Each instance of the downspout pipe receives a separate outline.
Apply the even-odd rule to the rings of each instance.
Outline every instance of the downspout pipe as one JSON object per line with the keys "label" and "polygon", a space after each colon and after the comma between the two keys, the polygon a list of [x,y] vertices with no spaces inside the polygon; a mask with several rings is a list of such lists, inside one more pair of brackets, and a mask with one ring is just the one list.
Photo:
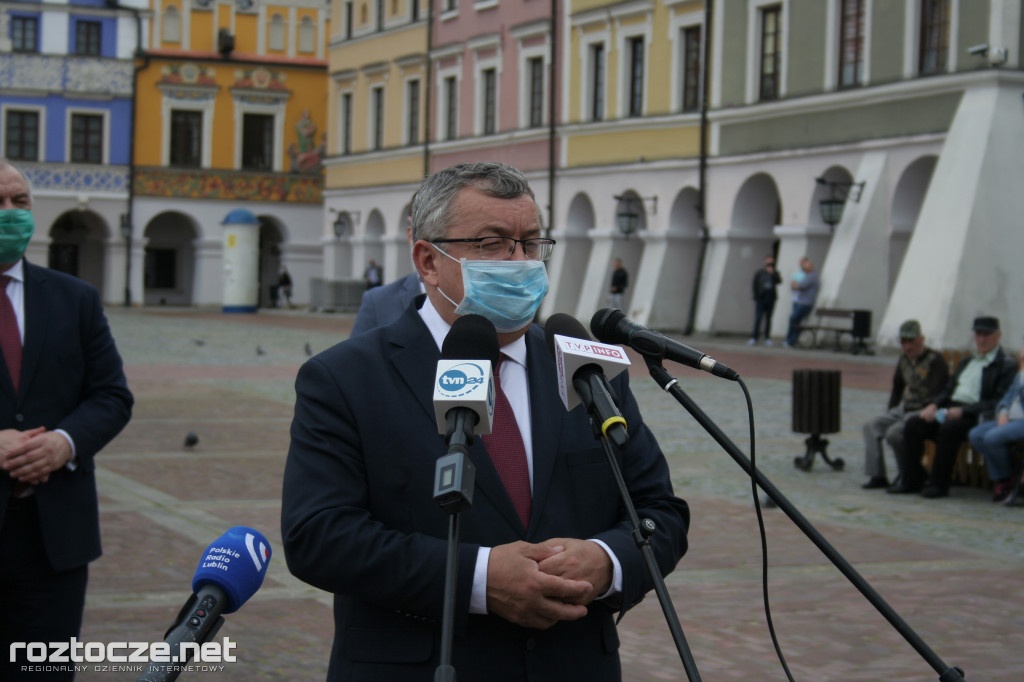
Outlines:
{"label": "downspout pipe", "polygon": [[708,109],[710,42],[713,7],[713,0],[705,0],[704,33],[701,94],[699,172],[699,189],[697,210],[700,223],[701,242],[687,321],[683,334],[689,337],[694,331],[695,321],[706,254],[710,239],[706,216],[706,185],[707,163]]}

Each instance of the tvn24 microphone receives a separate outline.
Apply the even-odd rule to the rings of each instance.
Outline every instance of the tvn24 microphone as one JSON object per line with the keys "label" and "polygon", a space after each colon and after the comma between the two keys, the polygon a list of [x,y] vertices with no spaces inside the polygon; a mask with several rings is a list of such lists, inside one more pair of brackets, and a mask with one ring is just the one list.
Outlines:
{"label": "tvn24 microphone", "polygon": [[442,345],[442,359],[438,361],[433,399],[438,428],[449,447],[447,455],[440,457],[435,468],[434,500],[447,511],[461,511],[471,505],[475,471],[467,453],[475,435],[491,434],[495,402],[493,368],[497,365],[500,349],[494,324],[481,315],[472,314],[459,317],[453,324]]}
{"label": "tvn24 microphone", "polygon": [[610,439],[620,449],[625,449],[629,438],[627,425],[618,408],[608,383],[607,375],[613,377],[627,368],[630,362],[621,348],[592,341],[581,323],[571,316],[557,312],[545,321],[545,333],[548,349],[555,358],[558,374],[559,393],[568,410],[582,402],[589,414],[600,426],[601,433]]}
{"label": "tvn24 microphone", "polygon": [[169,646],[169,660],[162,662],[152,661],[137,682],[170,682],[178,678],[181,670],[210,638],[218,632],[224,621],[223,615],[237,611],[260,587],[266,574],[271,554],[270,544],[263,535],[252,528],[238,526],[230,529],[211,543],[202,554],[192,581],[193,594],[183,606],[175,622],[165,635],[164,640]]}
{"label": "tvn24 microphone", "polygon": [[634,322],[625,316],[619,309],[605,308],[596,312],[591,321],[591,330],[598,339],[606,343],[626,345],[646,357],[671,360],[695,369],[706,371],[716,376],[735,381],[739,379],[739,375],[730,368],[707,355],[660,333],[656,332]]}

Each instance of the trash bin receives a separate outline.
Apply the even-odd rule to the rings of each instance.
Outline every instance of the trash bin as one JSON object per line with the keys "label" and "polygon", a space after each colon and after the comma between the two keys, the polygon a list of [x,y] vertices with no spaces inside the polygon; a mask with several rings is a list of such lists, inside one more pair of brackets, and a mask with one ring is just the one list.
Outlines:
{"label": "trash bin", "polygon": [[810,470],[813,465],[815,453],[820,453],[825,462],[838,471],[844,467],[844,462],[841,458],[829,459],[826,450],[829,440],[821,438],[821,434],[828,434],[840,431],[841,400],[841,374],[840,370],[797,369],[793,371],[792,388],[792,430],[797,433],[811,434],[805,441],[807,448],[805,455],[794,458],[794,466],[805,471]]}

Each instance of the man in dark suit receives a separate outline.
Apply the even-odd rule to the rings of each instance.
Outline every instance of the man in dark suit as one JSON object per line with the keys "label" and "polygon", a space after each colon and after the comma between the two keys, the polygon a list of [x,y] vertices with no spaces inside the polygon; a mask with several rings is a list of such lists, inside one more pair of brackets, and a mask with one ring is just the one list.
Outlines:
{"label": "man in dark suit", "polygon": [[[0,379],[0,571],[0,680],[23,679],[24,648],[19,661],[11,664],[8,653],[12,642],[68,642],[79,635],[86,591],[88,563],[101,555],[94,457],[129,421],[133,400],[95,288],[71,276],[27,263],[22,256],[34,229],[28,181],[18,169],[0,159],[0,335],[2,369]],[[32,673],[31,679],[72,679],[73,672]]]}
{"label": "man in dark suit", "polygon": [[[541,237],[539,214],[532,192],[519,170],[497,163],[455,165],[426,179],[413,205],[414,261],[427,290],[397,321],[346,341],[307,361],[296,380],[297,398],[283,488],[282,533],[288,568],[302,580],[335,594],[335,635],[328,680],[431,680],[440,655],[448,517],[432,500],[435,459],[448,450],[433,418],[432,387],[443,338],[459,315],[482,311],[496,326],[503,355],[497,374],[496,432],[503,400],[522,458],[487,436],[475,440],[469,452],[477,470],[473,507],[462,513],[456,592],[453,663],[461,679],[493,681],[543,679],[620,680],[621,676],[614,616],[636,605],[654,585],[631,535],[605,455],[582,406],[567,413],[558,396],[556,368],[533,316],[548,287],[542,261],[550,256],[555,243]],[[661,574],[670,572],[687,549],[688,505],[674,495],[666,460],[641,418],[624,372],[611,383],[631,432],[628,450],[616,453],[637,512],[658,526],[651,543]],[[475,269],[492,266],[498,260],[506,285],[495,299],[476,287]]]}
{"label": "man in dark suit", "polygon": [[[901,478],[900,482],[888,488],[887,492],[896,494],[920,492],[923,497],[938,498],[947,496],[958,451],[970,430],[982,419],[990,419],[999,400],[1009,388],[1016,373],[1016,362],[1000,348],[1001,333],[998,317],[982,316],[975,318],[973,325],[975,352],[963,359],[943,390],[915,416],[908,419],[905,425],[903,451],[897,455]],[[925,472],[921,464],[925,439],[934,439],[936,446],[932,468],[925,484]]]}

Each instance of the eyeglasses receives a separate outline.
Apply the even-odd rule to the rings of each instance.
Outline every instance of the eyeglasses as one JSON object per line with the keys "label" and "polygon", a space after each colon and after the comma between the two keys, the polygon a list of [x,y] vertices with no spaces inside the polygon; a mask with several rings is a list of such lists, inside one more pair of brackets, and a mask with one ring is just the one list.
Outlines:
{"label": "eyeglasses", "polygon": [[476,245],[479,259],[486,260],[501,260],[513,256],[517,244],[521,244],[525,257],[531,260],[546,261],[551,257],[556,240],[543,238],[516,239],[509,237],[481,237],[479,238],[435,239],[430,242],[434,244],[463,243]]}

